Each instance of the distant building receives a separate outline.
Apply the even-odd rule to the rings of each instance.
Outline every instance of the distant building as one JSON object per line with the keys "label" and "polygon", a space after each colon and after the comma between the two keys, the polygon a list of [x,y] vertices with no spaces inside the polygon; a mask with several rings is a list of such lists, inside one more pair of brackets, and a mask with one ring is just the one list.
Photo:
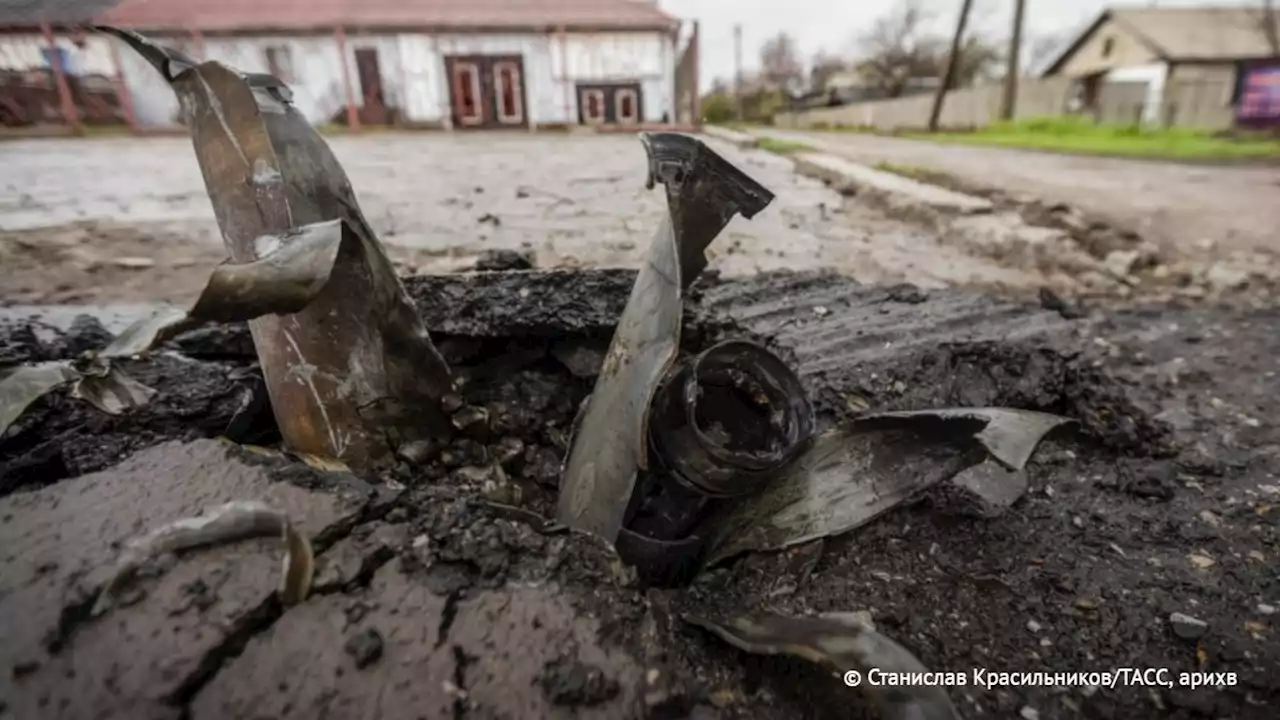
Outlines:
{"label": "distant building", "polygon": [[[1275,14],[1268,16],[1257,3],[1251,7],[1117,7],[1106,10],[1052,61],[1042,75],[1071,77],[1080,81],[1074,108],[1083,111],[1097,110],[1102,103],[1125,103],[1133,107],[1133,119],[1151,123],[1169,120],[1161,114],[1179,111],[1179,104],[1202,106],[1213,100],[1228,112],[1246,98],[1258,95],[1250,86],[1269,87],[1265,81],[1276,73],[1277,48],[1273,44],[1280,33]],[[1203,97],[1208,92],[1217,93],[1215,98]],[[1280,103],[1273,112],[1280,115]]]}
{"label": "distant building", "polygon": [[[0,9],[0,77],[50,71],[49,44],[39,28],[42,22],[65,28],[93,21],[137,30],[201,59],[216,60],[245,71],[275,73],[292,87],[295,107],[314,124],[355,120],[360,123],[467,128],[529,128],[583,124],[634,125],[692,121],[689,98],[697,89],[678,91],[677,76],[687,85],[696,56],[696,40],[679,49],[681,23],[648,0],[271,0],[260,2],[241,0],[20,0],[19,6]],[[153,68],[115,41],[92,33],[71,37],[61,32],[56,42],[63,51],[63,69],[73,77],[101,78],[117,86],[140,127],[172,126],[178,122],[178,101]],[[6,89],[0,84],[0,107]]]}

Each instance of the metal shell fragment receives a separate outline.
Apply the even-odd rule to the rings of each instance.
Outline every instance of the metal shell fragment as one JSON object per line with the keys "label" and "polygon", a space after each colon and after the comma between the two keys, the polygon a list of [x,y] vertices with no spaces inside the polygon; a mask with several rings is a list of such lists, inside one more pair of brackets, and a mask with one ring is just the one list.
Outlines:
{"label": "metal shell fragment", "polygon": [[619,536],[638,472],[647,468],[648,416],[655,389],[676,358],[679,347],[683,293],[706,265],[705,249],[736,213],[751,218],[772,201],[772,194],[694,138],[670,132],[641,135],[649,160],[648,186],[664,184],[668,207],[619,323],[592,393],[585,406],[567,458],[561,484],[557,517],[569,526],[615,541]]}
{"label": "metal shell fragment", "polygon": [[396,446],[424,437],[449,434],[450,428],[438,400],[452,388],[449,368],[432,343],[383,248],[363,216],[345,172],[319,134],[291,104],[288,86],[270,75],[241,73],[216,62],[196,63],[133,32],[102,27],[123,40],[155,66],[178,94],[216,217],[233,264],[242,265],[263,261],[275,244],[263,240],[273,238],[288,246],[290,233],[301,227],[338,222],[342,235],[328,279],[303,308],[291,307],[249,322],[278,425],[288,447],[298,452],[339,459],[359,471],[392,460]]}
{"label": "metal shell fragment", "polygon": [[[912,653],[895,641],[869,627],[837,617],[793,617],[769,613],[718,620],[695,617],[686,618],[687,622],[706,629],[724,641],[746,652],[767,655],[791,655],[819,665],[839,675],[856,670],[862,679],[873,670],[885,673],[925,673],[928,669]],[[863,680],[859,688],[877,705],[881,716],[887,720],[959,720],[960,716],[943,688],[935,685],[882,685]]]}
{"label": "metal shell fragment", "polygon": [[122,588],[148,560],[161,555],[207,546],[254,538],[275,536],[282,539],[286,551],[282,560],[281,600],[286,605],[298,604],[309,594],[314,574],[314,556],[309,540],[295,529],[287,515],[258,501],[233,501],[211,509],[198,516],[179,519],[161,526],[140,537],[130,540],[93,606],[92,615],[98,615],[109,609]]}

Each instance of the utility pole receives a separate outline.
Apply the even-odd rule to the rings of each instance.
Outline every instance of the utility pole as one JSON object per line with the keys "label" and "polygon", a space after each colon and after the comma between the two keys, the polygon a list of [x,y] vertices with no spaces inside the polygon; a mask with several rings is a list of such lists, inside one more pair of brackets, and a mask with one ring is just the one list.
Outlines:
{"label": "utility pole", "polygon": [[734,51],[735,55],[734,64],[735,71],[734,78],[735,118],[738,122],[742,122],[744,118],[743,98],[742,49],[742,24],[734,24]]}
{"label": "utility pole", "polygon": [[1009,47],[1006,74],[1004,82],[1000,117],[1005,120],[1012,120],[1015,114],[1017,90],[1020,68],[1019,58],[1024,18],[1025,0],[1015,0],[1015,7]]}
{"label": "utility pole", "polygon": [[953,81],[958,62],[963,36],[972,4],[972,0],[963,0],[962,8],[960,13],[952,43],[946,69],[941,83],[936,92],[929,120],[928,128],[931,133],[937,131],[946,92]]}

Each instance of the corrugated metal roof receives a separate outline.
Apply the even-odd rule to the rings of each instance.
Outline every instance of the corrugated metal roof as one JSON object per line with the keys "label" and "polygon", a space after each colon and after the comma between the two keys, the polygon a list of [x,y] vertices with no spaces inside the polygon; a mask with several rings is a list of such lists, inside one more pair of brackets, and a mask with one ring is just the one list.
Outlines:
{"label": "corrugated metal roof", "polygon": [[100,18],[103,22],[141,30],[197,29],[214,32],[218,31],[326,29],[340,25],[350,28],[390,28],[399,27],[476,29],[582,27],[605,29],[672,28],[679,22],[659,9],[655,3],[644,0],[124,0]]}
{"label": "corrugated metal roof", "polygon": [[1272,52],[1264,30],[1266,21],[1277,24],[1276,14],[1267,15],[1259,5],[1254,7],[1154,8],[1117,8],[1112,11],[1115,19],[1149,42],[1165,57],[1172,59],[1216,59],[1225,60],[1269,56]]}
{"label": "corrugated metal roof", "polygon": [[117,4],[121,0],[0,0],[0,26],[34,26],[42,23],[59,24],[77,24],[86,22]]}

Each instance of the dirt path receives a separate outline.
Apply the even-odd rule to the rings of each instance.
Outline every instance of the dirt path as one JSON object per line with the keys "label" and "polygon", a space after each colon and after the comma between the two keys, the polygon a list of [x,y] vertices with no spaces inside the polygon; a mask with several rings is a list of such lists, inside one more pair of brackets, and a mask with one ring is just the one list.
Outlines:
{"label": "dirt path", "polygon": [[1280,167],[1233,166],[1227,167],[1064,155],[1012,149],[974,147],[851,133],[798,132],[769,129],[764,134],[798,141],[869,164],[883,162],[927,168],[952,174],[979,187],[992,187],[1009,193],[1030,195],[1049,202],[1064,202],[1103,216],[1154,241],[1171,245],[1184,253],[1197,254],[1212,246],[1227,254],[1238,251],[1280,252],[1277,230],[1280,224]]}
{"label": "dirt path", "polygon": [[[640,142],[629,136],[379,134],[328,138],[350,177],[366,216],[405,272],[446,272],[470,267],[485,250],[526,250],[540,267],[637,267],[663,211],[660,193],[644,190],[645,162]],[[0,144],[0,162],[6,169],[0,206],[0,303],[91,303],[190,299],[224,252],[189,140],[177,138],[18,141]],[[1033,289],[1044,282],[1042,275],[942,244],[937,234],[796,175],[788,161],[763,151],[741,151],[718,143],[715,148],[777,194],[775,202],[752,221],[736,218],[711,248],[712,268],[738,277],[762,270],[832,268],[869,282],[912,282],[928,288],[955,285]]]}

